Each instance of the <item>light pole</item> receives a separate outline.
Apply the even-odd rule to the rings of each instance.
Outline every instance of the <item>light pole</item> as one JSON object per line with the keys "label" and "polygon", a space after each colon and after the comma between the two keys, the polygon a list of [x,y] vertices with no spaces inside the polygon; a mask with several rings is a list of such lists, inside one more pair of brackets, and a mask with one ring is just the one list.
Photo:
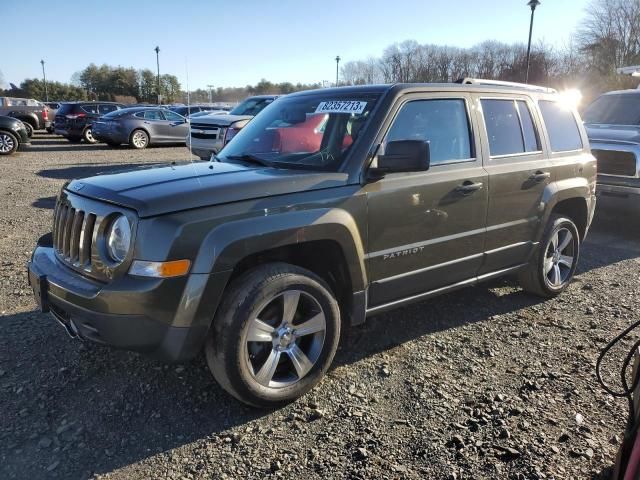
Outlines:
{"label": "light pole", "polygon": [[336,87],[338,86],[339,78],[339,63],[341,59],[340,56],[336,56],[335,61],[336,59]]}
{"label": "light pole", "polygon": [[158,106],[161,102],[160,83],[159,57],[159,53],[160,49],[157,45],[154,50],[156,52],[157,60],[157,102]]}
{"label": "light pole", "polygon": [[541,4],[539,0],[530,0],[527,4],[531,9],[530,25],[527,50],[526,65],[525,83],[528,83],[529,79],[530,57],[531,44],[532,36],[532,32],[534,17],[534,12],[537,6]]}
{"label": "light pole", "polygon": [[46,79],[45,68],[45,62],[46,61],[42,60],[40,62],[42,66],[43,78],[44,87],[45,93],[45,101],[47,102],[49,101],[48,96],[48,91]]}
{"label": "light pole", "polygon": [[213,89],[214,85],[207,85],[207,86],[209,89],[209,103],[212,103],[212,87]]}

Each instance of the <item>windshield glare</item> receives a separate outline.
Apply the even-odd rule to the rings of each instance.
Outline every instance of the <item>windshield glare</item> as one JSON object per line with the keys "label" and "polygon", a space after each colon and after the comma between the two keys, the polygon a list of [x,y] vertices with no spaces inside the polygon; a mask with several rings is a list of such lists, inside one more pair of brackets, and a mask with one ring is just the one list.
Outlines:
{"label": "windshield glare", "polygon": [[640,124],[640,94],[619,94],[615,95],[602,95],[586,108],[583,117],[584,123],[622,125],[636,125]]}
{"label": "windshield glare", "polygon": [[275,102],[262,112],[234,137],[218,156],[221,161],[236,161],[239,157],[250,156],[275,166],[328,170],[337,170],[361,132],[379,96],[351,95],[347,98],[310,95],[304,96],[284,97]]}
{"label": "windshield glare", "polygon": [[267,106],[272,103],[275,99],[271,97],[265,98],[249,98],[237,105],[234,109],[230,111],[230,114],[235,115],[248,115],[255,116]]}

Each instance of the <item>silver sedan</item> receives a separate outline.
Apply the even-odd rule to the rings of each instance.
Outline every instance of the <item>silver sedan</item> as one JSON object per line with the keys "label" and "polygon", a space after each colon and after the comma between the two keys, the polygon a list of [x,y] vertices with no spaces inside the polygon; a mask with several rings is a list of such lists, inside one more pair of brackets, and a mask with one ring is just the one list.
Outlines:
{"label": "silver sedan", "polygon": [[151,107],[132,107],[115,111],[105,115],[96,120],[92,127],[92,134],[95,139],[106,143],[111,146],[116,146],[127,143],[131,148],[140,149],[156,144],[185,144],[189,131],[189,124],[186,118],[167,109]]}

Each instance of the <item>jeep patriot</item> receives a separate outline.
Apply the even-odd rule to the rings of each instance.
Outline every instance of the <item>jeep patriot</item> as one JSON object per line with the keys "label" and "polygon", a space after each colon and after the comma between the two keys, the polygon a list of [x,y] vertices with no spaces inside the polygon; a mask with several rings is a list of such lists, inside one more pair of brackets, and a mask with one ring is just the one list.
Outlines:
{"label": "jeep patriot", "polygon": [[204,351],[213,376],[227,391],[245,403],[260,407],[275,407],[292,401],[314,388],[331,365],[343,329],[364,322],[366,317],[506,274],[516,274],[524,290],[546,298],[560,294],[571,281],[595,207],[596,163],[578,113],[549,88],[464,78],[452,84],[405,84],[348,87],[301,92],[281,97],[262,111],[211,161],[164,166],[71,181],[62,188],[55,206],[52,233],[41,237],[28,266],[30,283],[42,311],[49,311],[71,336],[149,354],[166,361],[185,361]]}

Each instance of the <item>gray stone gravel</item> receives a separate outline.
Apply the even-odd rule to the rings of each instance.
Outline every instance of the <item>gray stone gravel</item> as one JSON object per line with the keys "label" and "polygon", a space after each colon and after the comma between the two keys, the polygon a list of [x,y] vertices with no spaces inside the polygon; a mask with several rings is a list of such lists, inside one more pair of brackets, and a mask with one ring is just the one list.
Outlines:
{"label": "gray stone gravel", "polygon": [[54,197],[65,180],[133,165],[187,159],[185,148],[111,149],[102,145],[72,145],[50,135],[37,135],[30,150],[0,161],[0,469],[0,479],[164,478],[175,479],[289,478],[412,479],[604,479],[614,458],[625,417],[625,403],[606,396],[595,381],[594,368],[597,352],[615,332],[636,319],[640,306],[640,221],[600,208],[591,235],[584,246],[578,275],[564,296],[544,302],[523,293],[511,278],[467,289],[374,318],[349,333],[326,380],[306,397],[280,411],[257,411],[239,404],[214,383],[201,357],[187,365],[164,365],[140,356],[70,340],[48,316],[37,313],[26,279],[25,264],[38,236],[49,231]]}

